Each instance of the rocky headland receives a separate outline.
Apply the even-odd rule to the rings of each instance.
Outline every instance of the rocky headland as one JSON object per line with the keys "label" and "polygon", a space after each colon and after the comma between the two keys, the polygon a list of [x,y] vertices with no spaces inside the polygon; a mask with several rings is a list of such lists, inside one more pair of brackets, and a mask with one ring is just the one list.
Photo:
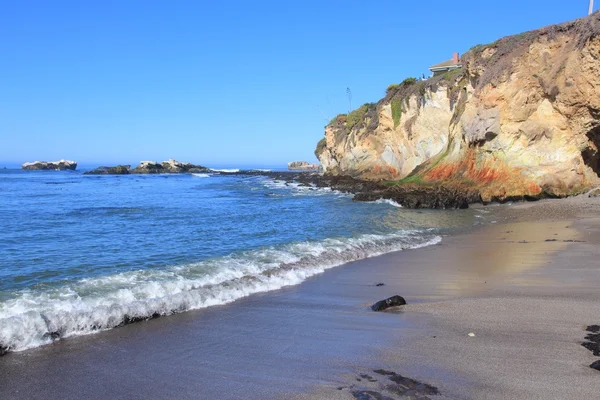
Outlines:
{"label": "rocky headland", "polygon": [[568,196],[584,192],[599,184],[600,158],[600,11],[588,17],[504,38],[490,44],[474,46],[461,59],[462,67],[421,81],[410,78],[388,87],[384,98],[375,103],[366,104],[346,115],[338,115],[325,128],[325,137],[319,142],[315,151],[327,176],[348,176],[359,180],[377,183],[375,191],[357,196],[357,200],[370,200],[378,197],[397,198],[413,197],[421,206],[463,207],[467,203]]}
{"label": "rocky headland", "polygon": [[76,170],[77,166],[77,162],[63,159],[58,161],[49,162],[43,161],[27,162],[21,165],[23,170],[62,170],[60,171],[69,170]]}

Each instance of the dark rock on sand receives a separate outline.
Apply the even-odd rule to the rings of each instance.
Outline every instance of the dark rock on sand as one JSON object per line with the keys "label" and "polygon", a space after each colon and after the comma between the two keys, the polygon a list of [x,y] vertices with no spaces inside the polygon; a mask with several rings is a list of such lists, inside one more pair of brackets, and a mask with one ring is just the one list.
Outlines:
{"label": "dark rock on sand", "polygon": [[369,381],[370,382],[377,382],[377,379],[376,379],[371,376],[367,374],[360,374],[360,377]]}
{"label": "dark rock on sand", "polygon": [[[349,386],[350,393],[355,399],[362,400],[389,400],[402,399],[431,400],[431,396],[435,396],[440,394],[438,388],[429,384],[421,382],[411,378],[405,377],[395,372],[382,369],[372,371],[383,377],[377,379],[365,374],[360,374],[360,377],[369,381],[364,386],[360,387],[353,385]],[[339,387],[338,390],[342,390],[346,387]],[[358,382],[363,380],[357,378]]]}
{"label": "dark rock on sand", "polygon": [[585,336],[586,341],[582,343],[582,346],[586,348],[592,352],[594,356],[600,356],[600,325],[592,325],[588,326],[586,330],[590,333]]}
{"label": "dark rock on sand", "polygon": [[388,308],[407,304],[405,300],[402,296],[396,295],[387,299],[379,301],[370,307],[374,311],[382,311]]}
{"label": "dark rock on sand", "polygon": [[386,389],[394,393],[402,396],[415,395],[419,396],[426,395],[435,395],[439,394],[439,390],[434,386],[405,377],[392,371],[379,369],[373,371],[380,375],[387,376],[389,380],[390,380],[398,385],[385,387]]}
{"label": "dark rock on sand", "polygon": [[118,165],[113,167],[105,166],[101,166],[93,170],[85,172],[84,175],[123,175],[130,174],[130,170],[131,166],[129,165]]}
{"label": "dark rock on sand", "polygon": [[394,400],[389,397],[385,396],[384,397],[381,393],[371,390],[355,390],[351,392],[351,393],[354,398],[358,400]]}
{"label": "dark rock on sand", "polygon": [[594,333],[600,332],[600,325],[589,325],[591,326],[587,326],[586,331],[588,331]]}
{"label": "dark rock on sand", "polygon": [[595,369],[600,371],[600,360],[598,360],[596,361],[591,364],[590,365],[591,368]]}
{"label": "dark rock on sand", "polygon": [[27,162],[22,165],[22,169],[25,170],[75,170],[77,166],[77,162],[72,161],[68,160],[62,160],[58,161],[50,162],[43,161]]}

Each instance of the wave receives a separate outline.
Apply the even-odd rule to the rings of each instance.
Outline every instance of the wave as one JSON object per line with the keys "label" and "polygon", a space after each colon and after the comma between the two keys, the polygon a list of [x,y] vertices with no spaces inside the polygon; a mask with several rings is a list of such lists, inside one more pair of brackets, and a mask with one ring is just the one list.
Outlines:
{"label": "wave", "polygon": [[311,185],[307,186],[296,182],[288,182],[280,180],[265,179],[263,182],[264,186],[269,189],[286,189],[291,191],[291,196],[316,195],[329,195],[333,194],[338,195],[351,197],[352,195],[348,193],[344,193],[336,190],[333,190],[329,187],[316,187],[315,185]]}
{"label": "wave", "polygon": [[59,287],[46,289],[28,289],[15,293],[12,298],[0,303],[0,355],[10,351],[20,351],[40,346],[66,337],[89,334],[118,327],[133,322],[231,302],[254,293],[270,291],[297,284],[327,269],[349,262],[399,250],[422,247],[439,243],[441,238],[430,233],[419,231],[401,231],[384,235],[364,235],[353,238],[331,238],[315,242],[303,242],[243,252],[190,264],[180,265],[158,270],[138,270],[68,282]]}
{"label": "wave", "polygon": [[231,173],[235,173],[240,172],[240,169],[211,169],[211,171],[218,172]]}
{"label": "wave", "polygon": [[210,174],[202,173],[192,173],[192,176],[199,178],[206,178],[210,177]]}
{"label": "wave", "polygon": [[381,198],[372,202],[373,203],[383,204],[387,204],[391,205],[395,207],[402,208],[402,205],[391,199],[385,199]]}

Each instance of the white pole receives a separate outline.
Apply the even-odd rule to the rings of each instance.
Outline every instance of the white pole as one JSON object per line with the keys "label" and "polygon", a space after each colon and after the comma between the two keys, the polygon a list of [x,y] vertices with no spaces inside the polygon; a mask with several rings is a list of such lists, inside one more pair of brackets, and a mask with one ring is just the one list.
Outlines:
{"label": "white pole", "polygon": [[589,10],[588,15],[590,15],[594,12],[593,11],[594,0],[590,0]]}

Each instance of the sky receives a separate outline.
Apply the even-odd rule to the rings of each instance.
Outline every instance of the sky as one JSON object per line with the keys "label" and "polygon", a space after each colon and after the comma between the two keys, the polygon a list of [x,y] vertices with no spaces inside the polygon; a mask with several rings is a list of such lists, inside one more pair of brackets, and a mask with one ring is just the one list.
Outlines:
{"label": "sky", "polygon": [[49,1],[0,1],[0,166],[39,160],[73,159],[81,164],[137,163],[142,160],[165,160],[169,158],[211,166],[278,166],[294,160],[316,161],[313,152],[329,119],[350,109],[346,88],[352,91],[352,108],[381,99],[388,84],[401,82],[406,77],[427,74],[428,66],[450,59],[454,51],[462,53],[477,44],[489,43],[501,37],[585,16],[588,10],[589,0],[423,1],[396,0],[212,1],[105,0]]}

